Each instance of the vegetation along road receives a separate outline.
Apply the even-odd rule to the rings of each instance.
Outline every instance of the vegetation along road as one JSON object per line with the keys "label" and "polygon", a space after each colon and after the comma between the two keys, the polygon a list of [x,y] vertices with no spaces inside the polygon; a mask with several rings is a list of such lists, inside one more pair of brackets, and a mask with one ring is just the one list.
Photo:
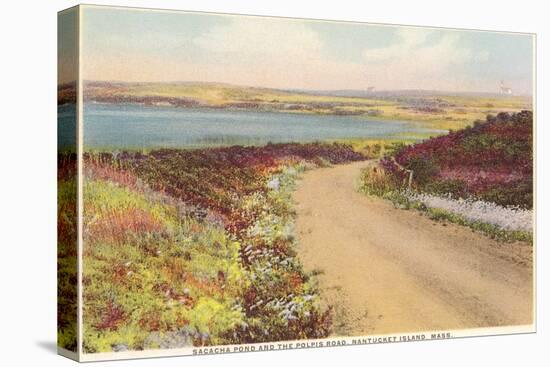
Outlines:
{"label": "vegetation along road", "polygon": [[461,226],[432,221],[417,212],[397,209],[388,202],[363,195],[355,189],[362,168],[372,163],[367,161],[314,170],[306,173],[294,194],[297,207],[296,228],[299,240],[299,255],[306,269],[318,273],[322,298],[326,304],[334,306],[334,334],[339,335],[357,335],[452,329],[528,324],[532,322],[532,245],[523,243],[501,243]]}

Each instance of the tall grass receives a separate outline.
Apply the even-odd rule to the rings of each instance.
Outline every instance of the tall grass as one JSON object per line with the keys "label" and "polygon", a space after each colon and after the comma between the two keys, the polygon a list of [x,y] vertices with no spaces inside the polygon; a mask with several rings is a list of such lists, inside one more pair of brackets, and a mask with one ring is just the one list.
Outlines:
{"label": "tall grass", "polygon": [[331,311],[321,308],[314,279],[304,272],[296,257],[293,224],[294,213],[290,196],[295,179],[307,167],[364,159],[348,146],[339,144],[281,144],[262,147],[239,147],[193,150],[161,150],[148,153],[89,153],[85,155],[84,220],[84,347],[87,352],[179,347],[191,345],[213,345],[325,337],[330,332]]}

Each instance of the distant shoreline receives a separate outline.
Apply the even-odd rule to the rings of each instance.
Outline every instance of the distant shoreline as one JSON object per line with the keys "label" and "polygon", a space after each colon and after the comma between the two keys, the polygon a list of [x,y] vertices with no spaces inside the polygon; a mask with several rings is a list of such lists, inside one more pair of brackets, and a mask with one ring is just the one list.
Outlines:
{"label": "distant shoreline", "polygon": [[[532,98],[525,96],[495,95],[485,94],[474,95],[470,94],[421,91],[320,91],[286,90],[239,86],[221,83],[134,83],[85,81],[84,86],[84,101],[106,103],[131,103],[169,107],[206,108],[222,110],[251,111],[336,116],[356,116],[362,118],[375,118],[387,121],[403,121],[412,122],[420,126],[440,130],[459,129],[472,124],[474,120],[485,119],[486,115],[502,112],[515,112],[532,109]],[[70,92],[71,84],[60,90],[60,97],[69,98],[74,94]]]}

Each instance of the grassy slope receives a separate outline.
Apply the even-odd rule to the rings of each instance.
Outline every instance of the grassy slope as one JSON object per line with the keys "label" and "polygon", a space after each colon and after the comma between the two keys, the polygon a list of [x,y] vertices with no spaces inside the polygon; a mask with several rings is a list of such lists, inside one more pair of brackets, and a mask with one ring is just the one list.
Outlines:
{"label": "grassy slope", "polygon": [[84,349],[89,352],[105,352],[120,348],[138,349],[180,347],[186,345],[209,345],[324,337],[329,333],[330,313],[320,308],[314,279],[304,272],[295,257],[290,195],[296,175],[307,166],[361,159],[360,155],[341,145],[288,144],[246,148],[238,147],[187,151],[181,150],[154,151],[149,153],[87,154],[85,158],[84,219]]}
{"label": "grassy slope", "polygon": [[396,161],[407,169],[412,169],[416,176],[414,183],[417,189],[438,194],[450,193],[457,197],[473,197],[506,206],[514,205],[526,208],[532,208],[533,164],[533,121],[531,112],[526,111],[515,114],[500,113],[495,117],[490,115],[483,121],[477,121],[474,126],[403,148],[394,154]]}
{"label": "grassy slope", "polygon": [[[221,228],[189,218],[179,218],[177,207],[149,193],[114,184],[106,180],[88,180],[85,186],[86,228],[84,266],[85,308],[85,350],[89,352],[110,351],[114,345],[126,345],[131,349],[154,348],[169,340],[151,337],[153,331],[164,333],[184,328],[189,329],[189,342],[200,343],[203,336],[207,334],[211,344],[221,343],[221,334],[244,322],[244,316],[238,307],[237,299],[246,287],[247,281],[244,270],[238,261],[240,244],[229,237]],[[221,282],[218,274],[227,274],[227,278]]]}

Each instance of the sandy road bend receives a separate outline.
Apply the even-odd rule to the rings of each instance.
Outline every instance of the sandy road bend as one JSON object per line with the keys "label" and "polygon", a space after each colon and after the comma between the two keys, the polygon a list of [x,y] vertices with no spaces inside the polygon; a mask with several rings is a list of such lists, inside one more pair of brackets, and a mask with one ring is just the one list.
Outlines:
{"label": "sandy road bend", "polygon": [[532,323],[532,247],[527,244],[501,244],[461,226],[437,223],[416,212],[396,209],[389,203],[376,198],[370,198],[357,192],[356,185],[362,168],[371,163],[357,162],[351,164],[313,170],[305,174],[294,194],[297,211],[298,252],[306,270],[318,270],[322,301],[334,306],[335,318],[334,332],[338,335],[360,335],[429,330],[447,330],[480,327],[528,324]]}

